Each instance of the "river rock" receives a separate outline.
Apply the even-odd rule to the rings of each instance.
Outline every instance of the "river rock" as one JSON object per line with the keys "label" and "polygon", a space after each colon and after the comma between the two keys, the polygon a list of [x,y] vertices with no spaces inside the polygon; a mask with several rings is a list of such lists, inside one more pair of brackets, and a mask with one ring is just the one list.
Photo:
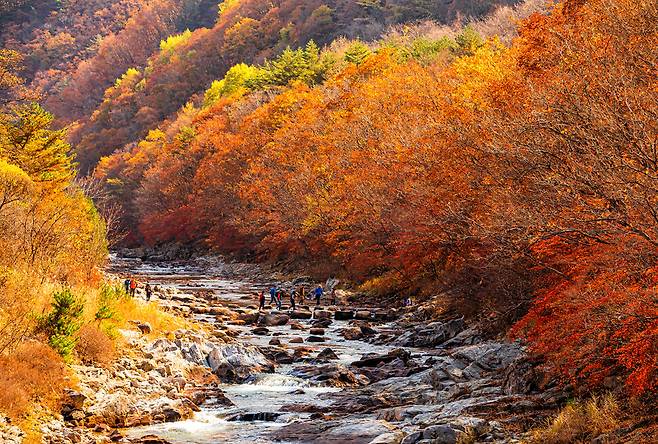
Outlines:
{"label": "river rock", "polygon": [[304,342],[302,337],[291,337],[288,342],[292,344],[301,343],[303,343]]}
{"label": "river rock", "polygon": [[208,357],[208,362],[213,372],[219,377],[222,382],[242,382],[254,373],[270,373],[274,371],[274,364],[255,348],[238,344],[225,344],[227,345],[216,346],[210,353]]}
{"label": "river rock", "polygon": [[258,321],[259,317],[259,311],[248,311],[238,314],[238,315],[237,319],[242,321],[246,324],[250,325],[254,324]]}
{"label": "river rock", "polygon": [[253,329],[252,328],[251,332],[256,335],[260,335],[263,336],[269,334],[269,329],[265,327],[257,327]]}
{"label": "river rock", "polygon": [[306,340],[306,342],[325,342],[325,338],[324,337],[311,335]]}
{"label": "river rock", "polygon": [[325,333],[324,329],[320,328],[311,328],[309,331],[310,334],[313,335],[319,336],[323,336]]}
{"label": "river rock", "polygon": [[364,336],[371,336],[377,334],[377,331],[368,325],[364,325],[366,324],[362,325],[359,328],[361,332]]}
{"label": "river rock", "polygon": [[321,320],[317,320],[313,321],[312,326],[316,328],[327,328],[333,323],[331,319],[319,319]]}
{"label": "river rock", "polygon": [[462,361],[474,363],[484,370],[494,370],[507,367],[524,354],[523,348],[517,343],[505,343],[489,341],[484,343],[461,347],[453,350],[451,356]]}
{"label": "river rock", "polygon": [[367,310],[360,310],[355,312],[354,318],[358,320],[370,320],[371,318],[371,312]]}
{"label": "river rock", "polygon": [[353,327],[349,327],[349,328],[342,329],[339,334],[342,336],[347,340],[357,340],[363,337],[363,334],[360,328]]}
{"label": "river rock", "polygon": [[332,315],[333,314],[329,311],[316,309],[313,314],[313,318],[318,320],[327,319],[331,319]]}
{"label": "river rock", "polygon": [[353,319],[354,315],[354,311],[348,310],[339,310],[335,312],[334,316],[335,320],[348,320]]}
{"label": "river rock", "polygon": [[335,352],[330,348],[326,348],[317,354],[317,359],[324,360],[335,360],[339,359]]}
{"label": "river rock", "polygon": [[311,420],[292,423],[277,429],[273,432],[273,437],[277,440],[299,442],[312,442],[318,444],[336,444],[340,443],[361,444],[368,444],[381,435],[392,433],[394,426],[386,422],[367,418],[346,418],[339,420]]}
{"label": "river rock", "polygon": [[[129,442],[132,444],[172,444],[166,440],[155,435],[147,435],[142,437],[130,440]],[[113,441],[119,441],[124,438],[119,434],[114,438],[109,438]]]}
{"label": "river rock", "polygon": [[306,327],[302,324],[298,322],[291,322],[290,325],[291,330],[298,330],[296,331],[306,330]]}
{"label": "river rock", "polygon": [[307,379],[327,385],[335,387],[343,387],[364,385],[369,382],[365,376],[356,374],[342,364],[332,362],[324,365],[308,365],[298,366],[294,368],[292,374],[303,379]]}
{"label": "river rock", "polygon": [[359,360],[351,363],[350,365],[356,367],[374,367],[383,363],[388,363],[396,359],[400,359],[401,361],[405,362],[410,358],[410,354],[407,350],[403,349],[397,349],[385,354],[371,354],[365,355]]}
{"label": "river rock", "polygon": [[276,338],[272,338],[269,342],[269,345],[278,346],[282,345],[280,339]]}
{"label": "river rock", "polygon": [[314,316],[313,315],[310,310],[295,310],[291,312],[290,313],[290,318],[295,319],[310,319]]}
{"label": "river rock", "polygon": [[260,325],[269,326],[281,326],[287,324],[291,318],[287,314],[281,313],[270,313],[265,315],[261,315],[258,322]]}
{"label": "river rock", "polygon": [[435,322],[431,323],[426,326],[418,326],[414,330],[404,333],[393,344],[408,347],[434,347],[442,344],[454,337],[464,329],[464,322],[463,317],[446,322]]}

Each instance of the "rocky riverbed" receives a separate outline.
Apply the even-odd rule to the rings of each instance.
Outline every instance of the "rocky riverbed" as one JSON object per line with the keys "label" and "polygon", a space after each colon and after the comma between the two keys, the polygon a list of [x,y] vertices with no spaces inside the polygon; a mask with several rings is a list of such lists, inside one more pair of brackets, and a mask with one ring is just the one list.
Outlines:
{"label": "rocky riverbed", "polygon": [[287,307],[258,311],[255,292],[275,283],[285,288],[293,283],[275,280],[271,274],[251,265],[229,264],[207,258],[181,263],[150,263],[135,259],[114,259],[112,273],[133,275],[157,288],[152,303],[196,320],[203,328],[169,332],[160,339],[149,340],[145,334],[152,328],[135,319],[135,329],[122,331],[126,345],[122,358],[106,369],[76,366],[80,389],[69,393],[60,418],[42,426],[47,443],[87,442],[184,443],[400,443],[518,442],[533,418],[565,401],[564,393],[544,386],[518,343],[483,340],[477,331],[458,319],[430,323],[414,321],[418,306],[404,309],[353,305],[347,292],[339,292],[337,305],[316,307],[303,300],[293,312]]}

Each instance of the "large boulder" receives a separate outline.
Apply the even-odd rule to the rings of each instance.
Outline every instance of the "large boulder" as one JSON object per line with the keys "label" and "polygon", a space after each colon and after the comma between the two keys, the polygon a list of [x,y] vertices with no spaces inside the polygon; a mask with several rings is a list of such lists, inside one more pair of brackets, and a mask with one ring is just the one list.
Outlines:
{"label": "large boulder", "polygon": [[225,345],[217,346],[209,353],[208,362],[213,372],[219,377],[222,382],[242,382],[255,373],[270,373],[274,371],[274,364],[269,360],[257,349],[239,344],[227,344]]}
{"label": "large boulder", "polygon": [[324,365],[304,365],[295,367],[292,374],[297,377],[330,386],[337,387],[343,387],[364,385],[369,382],[365,376],[359,375],[354,373],[344,365],[337,363],[329,363]]}
{"label": "large boulder", "polygon": [[290,314],[290,318],[295,319],[310,319],[312,318],[312,314],[310,310],[296,309],[298,310],[291,311]]}
{"label": "large boulder", "polygon": [[383,421],[366,418],[347,418],[338,420],[319,420],[296,421],[277,429],[273,432],[275,440],[324,444],[350,443],[355,444],[368,444],[385,434],[391,434],[394,430],[394,425]]}
{"label": "large boulder", "polygon": [[258,321],[259,325],[266,326],[281,326],[287,324],[291,318],[287,314],[281,313],[270,313],[261,316]]}
{"label": "large boulder", "polygon": [[494,342],[492,341],[479,344],[461,347],[452,351],[452,357],[467,363],[474,363],[480,368],[488,371],[506,368],[524,354],[523,348],[517,343],[510,343]]}
{"label": "large boulder", "polygon": [[354,318],[354,311],[348,310],[339,310],[335,312],[335,320],[350,320]]}
{"label": "large boulder", "polygon": [[320,320],[327,319],[331,319],[333,314],[329,311],[318,309],[316,309],[313,314],[313,318],[316,319]]}
{"label": "large boulder", "polygon": [[351,363],[350,365],[358,368],[363,367],[375,367],[379,365],[388,363],[393,361],[399,359],[404,362],[408,361],[410,357],[410,353],[406,350],[402,349],[397,349],[385,354],[369,354],[365,355],[359,360]]}
{"label": "large boulder", "polygon": [[437,322],[431,323],[426,326],[421,326],[400,336],[393,344],[407,347],[435,347],[444,343],[454,337],[464,329],[464,322],[463,317],[446,322]]}

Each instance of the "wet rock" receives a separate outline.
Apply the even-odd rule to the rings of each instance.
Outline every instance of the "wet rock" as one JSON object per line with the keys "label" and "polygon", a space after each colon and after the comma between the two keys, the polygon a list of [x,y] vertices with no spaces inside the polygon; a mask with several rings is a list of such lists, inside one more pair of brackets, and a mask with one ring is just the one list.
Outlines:
{"label": "wet rock", "polygon": [[367,310],[360,310],[355,312],[354,319],[361,320],[370,320],[371,318],[371,312]]}
{"label": "wet rock", "polygon": [[388,363],[396,359],[400,359],[401,361],[405,362],[410,358],[410,354],[407,350],[403,349],[397,349],[385,354],[371,354],[365,355],[359,360],[351,363],[350,365],[356,367],[374,367],[383,363]]}
{"label": "wet rock", "polygon": [[287,324],[291,318],[287,314],[281,313],[270,313],[265,315],[261,315],[258,322],[260,325],[267,326],[281,326]]}
{"label": "wet rock", "polygon": [[274,367],[273,363],[254,347],[250,347],[239,344],[228,344],[215,347],[210,353],[208,357],[208,362],[213,372],[224,382],[242,382],[254,373],[269,373],[274,371]]}
{"label": "wet rock", "polygon": [[380,421],[366,418],[347,418],[339,420],[329,420],[325,419],[296,422],[287,425],[277,429],[273,434],[275,440],[302,442],[312,442],[318,444],[336,444],[340,443],[363,444],[368,444],[381,435],[388,434],[395,428],[392,425],[384,421]]}
{"label": "wet rock", "polygon": [[345,338],[347,340],[357,340],[363,337],[363,334],[360,328],[352,327],[348,328],[346,328],[341,330],[339,334]]}
{"label": "wet rock", "polygon": [[321,336],[323,336],[325,333],[324,329],[320,328],[311,328],[309,331],[310,335]]}
{"label": "wet rock", "polygon": [[302,337],[291,337],[288,342],[291,344],[302,343],[304,342]]}
{"label": "wet rock", "polygon": [[320,319],[322,320],[317,320],[313,321],[312,326],[316,328],[328,328],[332,323],[331,319]]}
{"label": "wet rock", "polygon": [[298,322],[291,322],[290,325],[291,330],[295,330],[299,331],[306,330],[306,327],[302,324]]}
{"label": "wet rock", "polygon": [[330,320],[333,314],[329,311],[316,309],[313,314],[313,318],[319,320],[328,319]]}
{"label": "wet rock", "polygon": [[269,333],[269,329],[265,327],[257,327],[253,329],[252,328],[251,332],[256,335],[262,335],[260,336],[268,335]]}
{"label": "wet rock", "polygon": [[276,338],[272,338],[269,342],[269,345],[278,346],[282,345],[280,339]]}
{"label": "wet rock", "polygon": [[406,377],[422,370],[423,368],[416,365],[411,361],[404,361],[401,359],[397,358],[390,362],[383,364],[381,363],[374,367],[364,367],[359,370],[361,374],[365,375],[371,382],[381,381],[382,380],[395,377]]}
{"label": "wet rock", "polygon": [[242,321],[246,324],[248,325],[252,325],[256,323],[258,321],[259,317],[259,312],[257,311],[250,311],[248,312],[244,312],[239,314],[237,319]]}
{"label": "wet rock", "polygon": [[369,326],[367,325],[361,325],[359,328],[361,332],[364,336],[369,336],[377,334],[377,331]]}
{"label": "wet rock", "polygon": [[304,310],[295,310],[291,312],[290,313],[290,318],[295,319],[311,319],[313,316],[311,312],[312,311]]}
{"label": "wet rock", "polygon": [[263,421],[272,422],[277,420],[283,413],[267,412],[259,412],[257,413],[242,413],[231,416],[225,419],[228,421],[241,421],[248,422],[259,421]]}
{"label": "wet rock", "polygon": [[[166,440],[155,435],[147,435],[140,438],[130,440],[130,444],[172,444]],[[124,438],[122,437],[116,438],[111,438],[111,440],[116,442],[120,441]]]}
{"label": "wet rock", "polygon": [[339,359],[335,352],[330,348],[326,348],[317,354],[317,359],[324,360],[335,360]]}
{"label": "wet rock", "polygon": [[320,336],[316,336],[310,335],[306,340],[306,342],[325,342],[325,338]]}
{"label": "wet rock", "polygon": [[354,318],[354,311],[348,310],[339,310],[335,312],[334,316],[335,320],[349,320]]}
{"label": "wet rock", "polygon": [[344,365],[337,363],[331,363],[323,365],[311,365],[299,366],[294,368],[292,374],[303,379],[307,379],[327,385],[335,387],[341,387],[365,385],[369,382],[366,377],[354,373]]}

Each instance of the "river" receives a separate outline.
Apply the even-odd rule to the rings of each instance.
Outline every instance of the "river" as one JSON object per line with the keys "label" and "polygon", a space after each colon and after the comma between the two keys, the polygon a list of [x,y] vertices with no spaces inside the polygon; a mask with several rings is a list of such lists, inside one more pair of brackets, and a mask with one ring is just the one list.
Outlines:
{"label": "river", "polygon": [[[204,444],[225,442],[238,443],[264,443],[275,442],[269,435],[278,428],[295,421],[308,419],[311,414],[294,412],[293,405],[329,406],[333,394],[350,388],[341,389],[311,382],[296,376],[295,364],[277,365],[274,373],[253,375],[245,384],[222,384],[222,389],[236,407],[201,406],[201,410],[191,420],[140,427],[123,431],[128,437],[135,438],[147,435],[155,435],[175,444]],[[183,293],[205,294],[212,298],[214,304],[230,308],[255,306],[257,302],[253,295],[255,291],[266,290],[272,284],[265,278],[250,279],[228,273],[225,266],[220,263],[203,262],[162,264],[143,262],[137,259],[120,259],[113,257],[112,272],[133,275],[141,282],[147,282],[162,289],[172,287]],[[256,346],[267,346],[273,336],[292,349],[296,346],[308,348],[310,357],[329,347],[337,354],[338,361],[347,365],[370,353],[386,353],[393,348],[385,345],[374,345],[358,340],[347,340],[338,334],[340,330],[348,326],[348,321],[334,321],[325,331],[325,343],[288,344],[290,339],[297,336],[306,336],[306,332],[293,331],[289,325],[268,327],[270,331],[266,336],[252,334],[252,327],[236,325],[229,327],[240,332],[236,339],[245,344]],[[244,413],[271,414],[270,420],[238,421],[228,419]],[[195,314],[194,319],[215,328],[220,328],[214,316]],[[165,306],[175,304],[175,301],[155,298],[155,302]],[[310,321],[298,321],[310,325]]]}

